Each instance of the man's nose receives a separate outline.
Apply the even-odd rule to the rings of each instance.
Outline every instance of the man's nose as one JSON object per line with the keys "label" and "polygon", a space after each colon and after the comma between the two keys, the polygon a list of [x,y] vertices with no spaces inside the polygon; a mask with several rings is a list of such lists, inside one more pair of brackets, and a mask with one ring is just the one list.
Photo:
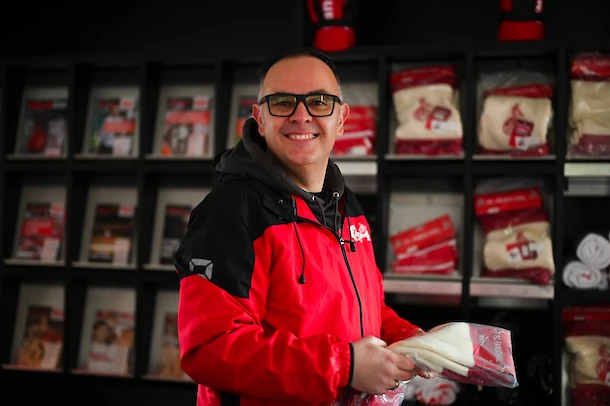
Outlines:
{"label": "man's nose", "polygon": [[304,123],[311,122],[312,118],[303,102],[299,102],[297,105],[296,109],[292,116],[290,118],[291,121],[298,123]]}

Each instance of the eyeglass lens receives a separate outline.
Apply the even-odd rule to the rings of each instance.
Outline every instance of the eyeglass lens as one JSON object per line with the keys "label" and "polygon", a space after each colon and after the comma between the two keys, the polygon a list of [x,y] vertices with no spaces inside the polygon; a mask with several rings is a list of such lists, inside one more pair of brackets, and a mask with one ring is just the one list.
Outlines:
{"label": "eyeglass lens", "polygon": [[[306,97],[305,102],[307,108],[312,116],[327,116],[332,114],[335,100],[332,96],[321,94],[314,94]],[[297,97],[293,95],[273,95],[268,101],[271,114],[281,116],[289,116],[293,114],[296,109],[297,101]]]}

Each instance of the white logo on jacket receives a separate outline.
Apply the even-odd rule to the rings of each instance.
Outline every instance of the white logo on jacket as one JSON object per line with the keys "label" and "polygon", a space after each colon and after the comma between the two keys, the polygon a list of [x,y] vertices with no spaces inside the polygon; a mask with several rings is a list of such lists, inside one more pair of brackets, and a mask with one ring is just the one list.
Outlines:
{"label": "white logo on jacket", "polygon": [[357,242],[361,242],[366,239],[366,240],[371,241],[371,237],[369,232],[367,228],[364,224],[360,223],[359,224],[358,228],[357,229],[355,224],[350,226],[350,231],[351,239]]}

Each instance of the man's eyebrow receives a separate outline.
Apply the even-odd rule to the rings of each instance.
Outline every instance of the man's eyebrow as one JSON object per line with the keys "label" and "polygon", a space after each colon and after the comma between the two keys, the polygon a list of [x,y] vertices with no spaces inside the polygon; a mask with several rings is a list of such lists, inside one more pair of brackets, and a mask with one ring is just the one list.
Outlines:
{"label": "man's eyebrow", "polygon": [[309,94],[329,93],[331,93],[324,89],[317,89],[312,91],[311,91],[305,94],[311,95]]}

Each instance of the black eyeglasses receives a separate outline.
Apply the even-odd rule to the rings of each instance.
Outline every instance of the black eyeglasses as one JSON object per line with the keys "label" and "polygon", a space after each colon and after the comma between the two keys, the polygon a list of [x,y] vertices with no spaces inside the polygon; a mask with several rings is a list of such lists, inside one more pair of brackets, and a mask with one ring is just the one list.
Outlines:
{"label": "black eyeglasses", "polygon": [[267,101],[269,112],[272,116],[283,117],[288,117],[294,114],[299,103],[303,102],[309,114],[315,117],[324,117],[333,115],[335,103],[341,104],[341,99],[337,96],[324,93],[317,93],[301,95],[297,94],[281,93],[274,93],[276,94],[267,95],[261,98],[259,102],[260,106]]}

